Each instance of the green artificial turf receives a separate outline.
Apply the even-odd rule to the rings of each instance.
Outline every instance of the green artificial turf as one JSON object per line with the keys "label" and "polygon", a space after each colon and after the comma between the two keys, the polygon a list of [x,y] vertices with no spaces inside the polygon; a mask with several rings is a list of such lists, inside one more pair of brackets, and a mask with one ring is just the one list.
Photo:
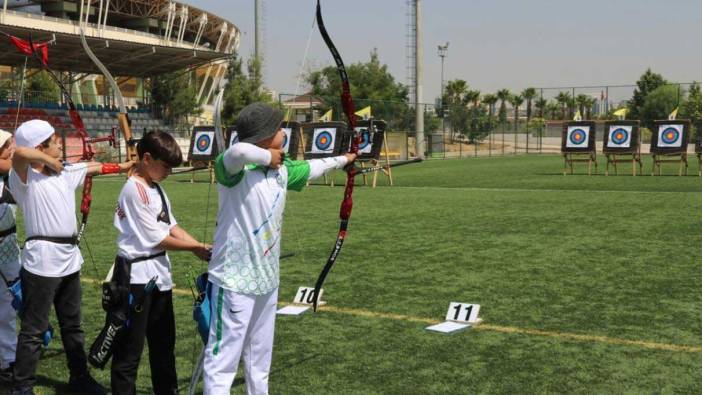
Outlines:
{"label": "green artificial turf", "polygon": [[[299,317],[278,317],[270,393],[299,394],[299,393],[419,394],[419,393],[693,393],[702,391],[701,207],[702,207],[702,177],[678,177],[676,166],[664,168],[664,176],[629,176],[630,166],[622,166],[619,176],[583,175],[584,167],[575,167],[579,174],[562,176],[562,159],[556,155],[439,160],[394,169],[395,187],[386,187],[386,180],[380,176],[378,189],[356,186],[348,239],[324,287],[329,309]],[[281,262],[280,301],[290,302],[299,286],[312,286],[336,239],[342,188],[314,185],[299,193],[290,192],[286,210],[282,252],[296,254]],[[117,178],[95,179],[94,198],[84,251],[84,278],[104,278],[115,252],[116,231],[111,227],[115,202],[123,181]],[[209,188],[205,174],[175,176],[163,184],[178,222],[198,239],[212,238],[217,196],[216,187]],[[191,314],[192,297],[180,294],[176,298],[178,372],[184,393],[201,343],[195,336]],[[442,321],[450,301],[480,303],[485,327],[446,336],[425,331],[426,321]],[[53,342],[39,364],[40,394],[61,393],[69,372],[58,340]],[[84,319],[88,342],[92,342],[104,320],[98,288],[92,283],[84,283]],[[170,253],[178,289],[187,290],[189,273],[205,270],[205,265],[187,253]],[[139,393],[150,393],[148,357],[144,355],[138,381]],[[109,385],[109,371],[93,372],[101,383]],[[244,393],[242,381],[237,379],[234,392]],[[85,247],[90,246],[96,267],[92,264]],[[646,174],[650,172],[650,158],[646,158]]]}

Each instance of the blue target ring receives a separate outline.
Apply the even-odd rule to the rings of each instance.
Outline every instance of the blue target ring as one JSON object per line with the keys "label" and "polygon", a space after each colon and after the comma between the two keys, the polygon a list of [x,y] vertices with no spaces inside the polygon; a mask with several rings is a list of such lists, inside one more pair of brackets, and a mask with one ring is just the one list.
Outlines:
{"label": "blue target ring", "polygon": [[370,145],[371,143],[371,137],[370,132],[366,130],[361,133],[361,142],[359,146],[359,149],[364,149]]}
{"label": "blue target ring", "polygon": [[210,136],[206,134],[202,134],[197,138],[196,145],[198,150],[202,152],[207,150],[210,146],[211,144],[211,140]]}
{"label": "blue target ring", "polygon": [[680,136],[680,134],[678,130],[674,128],[670,127],[666,128],[661,135],[661,139],[663,143],[668,144],[672,144],[676,143]]}
{"label": "blue target ring", "polygon": [[629,135],[628,131],[622,128],[616,128],[611,134],[611,139],[613,143],[618,144],[622,144],[628,141]]}
{"label": "blue target ring", "polygon": [[586,141],[587,135],[585,131],[581,129],[574,129],[571,133],[569,138],[572,144],[579,145]]}
{"label": "blue target ring", "polygon": [[332,136],[330,132],[328,131],[324,131],[320,133],[316,136],[315,143],[315,147],[320,150],[327,150],[332,144]]}

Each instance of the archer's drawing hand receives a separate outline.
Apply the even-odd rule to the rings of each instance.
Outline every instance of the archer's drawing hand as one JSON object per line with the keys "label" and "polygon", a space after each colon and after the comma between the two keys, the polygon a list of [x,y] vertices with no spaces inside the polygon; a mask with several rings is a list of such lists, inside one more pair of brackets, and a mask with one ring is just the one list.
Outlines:
{"label": "archer's drawing hand", "polygon": [[278,169],[282,165],[284,158],[285,154],[283,150],[281,149],[277,149],[269,148],[268,150],[271,154],[271,160],[269,166],[270,168],[274,169]]}
{"label": "archer's drawing hand", "polygon": [[120,172],[122,172],[127,171],[131,169],[136,165],[136,161],[135,161],[132,160],[121,163],[119,163]]}
{"label": "archer's drawing hand", "polygon": [[45,161],[45,165],[50,169],[56,173],[60,173],[64,169],[64,165],[59,159],[53,158],[46,158]]}
{"label": "archer's drawing hand", "polygon": [[192,251],[195,256],[204,261],[208,261],[211,257],[212,249],[212,245],[210,244],[201,244]]}

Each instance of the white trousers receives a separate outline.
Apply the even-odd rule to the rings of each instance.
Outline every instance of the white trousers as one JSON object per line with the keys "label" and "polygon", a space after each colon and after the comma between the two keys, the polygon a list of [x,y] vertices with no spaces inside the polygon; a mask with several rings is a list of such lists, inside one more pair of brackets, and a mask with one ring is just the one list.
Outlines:
{"label": "white trousers", "polygon": [[[7,368],[11,362],[15,362],[15,357],[17,341],[16,324],[16,313],[14,309],[11,305],[13,299],[6,286],[5,282],[0,279],[0,368]],[[4,276],[10,281],[16,279],[19,275],[19,264],[2,264],[0,267]]]}
{"label": "white trousers", "polygon": [[222,288],[213,284],[211,299],[211,319],[209,336],[204,358],[204,395],[229,395],[231,387],[235,378],[240,359],[243,355],[246,390],[249,395],[268,394],[268,381],[271,364],[278,289],[264,295],[243,295]]}

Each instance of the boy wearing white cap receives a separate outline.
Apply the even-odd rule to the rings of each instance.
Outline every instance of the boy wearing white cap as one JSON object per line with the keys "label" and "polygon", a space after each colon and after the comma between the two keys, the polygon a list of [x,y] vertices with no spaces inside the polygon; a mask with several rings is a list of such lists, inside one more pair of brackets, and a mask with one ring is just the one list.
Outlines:
{"label": "boy wearing white cap", "polygon": [[81,298],[80,271],[83,260],[77,244],[77,222],[75,212],[75,191],[83,182],[86,176],[113,173],[129,169],[134,163],[106,164],[95,162],[64,165],[59,159],[61,155],[60,139],[48,122],[41,120],[31,120],[20,125],[15,132],[16,149],[12,159],[12,168],[9,179],[10,189],[23,213],[26,238],[25,246],[21,254],[21,265],[20,278],[23,296],[23,308],[14,369],[14,381],[12,394],[33,394],[33,387],[36,382],[36,368],[40,356],[43,334],[49,324],[49,312],[53,304],[60,325],[61,337],[66,354],[70,373],[69,387],[72,391],[87,394],[104,394],[105,390],[89,375],[84,347],[84,333],[81,327]]}
{"label": "boy wearing white cap", "polygon": [[9,132],[0,129],[0,174],[2,178],[0,182],[0,275],[2,280],[0,284],[0,382],[11,383],[12,381],[17,339],[15,323],[16,323],[16,311],[12,305],[13,297],[9,287],[18,280],[20,271],[19,248],[16,235],[15,215],[16,205],[8,189],[7,176],[12,166],[11,157],[14,146],[12,136]]}
{"label": "boy wearing white cap", "polygon": [[211,295],[211,322],[204,363],[204,394],[209,395],[228,395],[242,356],[247,394],[267,394],[272,352],[279,277],[280,240],[287,190],[301,190],[308,181],[321,176],[332,169],[340,169],[354,161],[357,155],[351,153],[336,157],[303,161],[293,161],[284,158],[283,144],[285,135],[280,127],[283,116],[282,112],[264,103],[253,103],[242,109],[237,118],[235,129],[239,137],[239,143],[232,145],[214,162],[219,191],[219,206],[212,258],[209,264],[209,280],[212,284]]}

